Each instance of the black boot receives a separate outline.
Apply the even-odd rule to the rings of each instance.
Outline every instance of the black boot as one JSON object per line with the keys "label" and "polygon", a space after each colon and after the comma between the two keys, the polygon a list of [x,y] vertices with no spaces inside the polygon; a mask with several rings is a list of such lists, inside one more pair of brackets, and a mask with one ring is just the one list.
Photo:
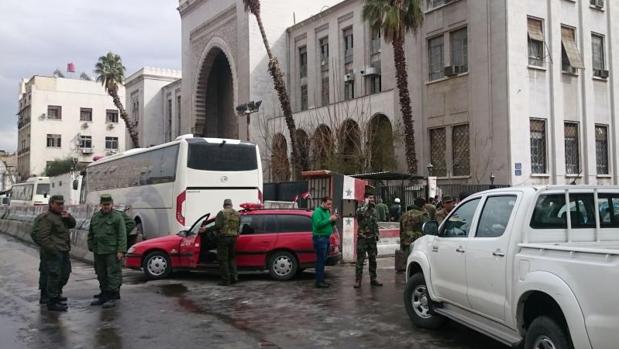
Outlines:
{"label": "black boot", "polygon": [[39,304],[44,305],[42,304],[47,304],[49,301],[49,299],[46,293],[45,292],[41,292],[39,302]]}
{"label": "black boot", "polygon": [[113,291],[111,292],[110,293],[110,298],[116,300],[120,300],[120,295],[119,291]]}
{"label": "black boot", "polygon": [[101,297],[103,293],[101,292],[92,296],[94,297],[92,298],[97,298],[95,299],[101,298]]}
{"label": "black boot", "polygon": [[90,303],[91,306],[99,306],[104,304],[109,298],[109,296],[107,292],[102,292],[100,295],[100,297]]}
{"label": "black boot", "polygon": [[55,299],[50,299],[47,304],[47,307],[48,311],[67,311],[68,308],[66,304],[61,303],[58,298],[53,298]]}

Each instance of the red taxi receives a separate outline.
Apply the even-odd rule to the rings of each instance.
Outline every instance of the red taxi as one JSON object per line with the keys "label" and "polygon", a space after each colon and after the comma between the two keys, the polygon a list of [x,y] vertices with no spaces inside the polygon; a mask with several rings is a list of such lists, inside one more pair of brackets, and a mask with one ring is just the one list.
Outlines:
{"label": "red taxi", "polygon": [[[268,270],[272,278],[279,280],[289,280],[304,269],[314,267],[316,257],[313,245],[311,225],[312,211],[299,209],[261,209],[254,205],[242,205],[245,209],[241,211],[240,233],[236,246],[236,261],[238,270]],[[199,233],[200,226],[214,226],[214,218],[207,214],[197,220],[190,229],[179,232],[178,234],[155,238],[140,242],[129,248],[125,261],[125,267],[133,269],[142,269],[148,279],[159,279],[167,277],[172,271],[183,270],[206,270],[218,268],[215,247],[206,234]],[[327,265],[335,265],[340,258],[340,243],[338,234],[335,230],[331,237]]]}

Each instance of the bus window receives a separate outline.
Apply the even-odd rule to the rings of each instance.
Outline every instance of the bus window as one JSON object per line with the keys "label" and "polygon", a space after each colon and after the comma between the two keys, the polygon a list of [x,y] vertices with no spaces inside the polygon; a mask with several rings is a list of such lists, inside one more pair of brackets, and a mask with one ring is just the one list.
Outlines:
{"label": "bus window", "polygon": [[194,141],[189,141],[188,161],[187,166],[192,169],[210,171],[244,171],[255,170],[258,168],[256,152],[256,146],[252,144],[246,144],[208,143],[204,141],[196,140]]}

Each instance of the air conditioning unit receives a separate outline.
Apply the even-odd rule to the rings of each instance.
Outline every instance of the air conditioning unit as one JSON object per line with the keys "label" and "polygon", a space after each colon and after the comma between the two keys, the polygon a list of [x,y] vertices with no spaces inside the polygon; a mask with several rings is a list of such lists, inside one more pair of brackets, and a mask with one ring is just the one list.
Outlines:
{"label": "air conditioning unit", "polygon": [[364,76],[369,76],[380,75],[380,71],[378,68],[370,66],[370,67],[365,68]]}
{"label": "air conditioning unit", "polygon": [[347,73],[349,74],[345,74],[344,78],[344,82],[350,82],[354,81],[354,74],[352,73]]}
{"label": "air conditioning unit", "polygon": [[80,148],[80,152],[83,154],[92,154],[93,152],[93,148]]}
{"label": "air conditioning unit", "polygon": [[82,123],[81,127],[84,129],[88,128],[89,126],[87,122],[83,122],[85,123]]}
{"label": "air conditioning unit", "polygon": [[107,125],[107,129],[113,129],[115,126],[115,124],[113,123],[108,123]]}
{"label": "air conditioning unit", "polygon": [[606,79],[609,77],[609,71],[607,70],[594,70],[594,76],[601,78]]}
{"label": "air conditioning unit", "polygon": [[455,66],[446,66],[444,69],[444,75],[450,77],[450,76],[454,76],[458,74],[456,71]]}

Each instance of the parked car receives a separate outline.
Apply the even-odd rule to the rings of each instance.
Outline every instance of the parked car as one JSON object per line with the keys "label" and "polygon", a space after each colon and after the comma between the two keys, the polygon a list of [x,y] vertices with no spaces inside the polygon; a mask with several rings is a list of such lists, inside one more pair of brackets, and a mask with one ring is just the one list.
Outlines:
{"label": "parked car", "polygon": [[405,308],[415,326],[433,329],[440,327],[447,319],[452,319],[508,345],[522,345],[523,349],[542,348],[565,349],[615,349],[619,340],[619,306],[614,293],[619,286],[619,186],[570,186],[522,187],[491,190],[475,194],[460,203],[440,226],[435,222],[428,222],[423,228],[425,235],[416,241],[407,261],[407,284],[404,295]]}
{"label": "parked car", "polygon": [[[278,280],[289,280],[303,270],[314,266],[316,259],[312,238],[311,221],[312,211],[296,209],[259,209],[245,205],[250,208],[240,211],[241,217],[240,233],[236,246],[236,261],[238,269],[261,270],[268,270],[272,278]],[[159,279],[167,277],[173,270],[205,270],[218,268],[215,246],[205,234],[199,234],[199,228],[204,225],[208,227],[214,225],[214,217],[207,213],[196,221],[189,230],[182,231],[177,234],[151,239],[135,244],[128,250],[125,267],[135,269],[142,269],[148,279]],[[327,265],[335,265],[340,259],[340,242],[338,233],[334,232],[330,239],[330,246]]]}

